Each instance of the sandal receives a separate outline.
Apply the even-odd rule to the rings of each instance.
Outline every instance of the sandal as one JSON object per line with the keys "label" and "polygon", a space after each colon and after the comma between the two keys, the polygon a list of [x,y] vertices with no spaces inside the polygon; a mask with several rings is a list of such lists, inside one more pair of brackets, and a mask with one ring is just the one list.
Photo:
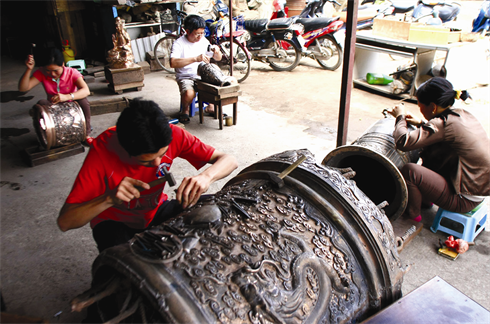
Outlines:
{"label": "sandal", "polygon": [[182,113],[181,113],[179,117],[179,122],[183,124],[188,124],[190,122],[190,118],[188,114]]}

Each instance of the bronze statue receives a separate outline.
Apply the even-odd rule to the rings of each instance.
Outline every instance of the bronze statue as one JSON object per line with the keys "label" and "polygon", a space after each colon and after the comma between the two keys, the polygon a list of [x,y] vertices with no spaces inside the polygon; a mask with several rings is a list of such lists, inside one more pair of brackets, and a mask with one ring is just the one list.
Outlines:
{"label": "bronze statue", "polygon": [[124,28],[125,21],[119,17],[115,18],[116,30],[116,34],[112,34],[112,39],[114,47],[108,53],[107,61],[109,62],[109,67],[115,69],[132,67],[134,64],[134,57],[132,52],[131,43],[131,39],[128,33]]}

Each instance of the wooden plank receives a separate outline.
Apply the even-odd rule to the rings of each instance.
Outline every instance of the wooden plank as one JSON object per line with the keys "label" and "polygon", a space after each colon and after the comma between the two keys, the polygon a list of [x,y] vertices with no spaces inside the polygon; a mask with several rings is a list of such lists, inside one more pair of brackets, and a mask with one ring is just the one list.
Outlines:
{"label": "wooden plank", "polygon": [[22,315],[12,314],[4,312],[2,312],[0,316],[0,322],[3,323],[48,323],[50,322],[42,318],[24,316]]}
{"label": "wooden plank", "polygon": [[217,96],[211,93],[203,92],[198,92],[198,96],[200,100],[211,103],[216,104],[221,101],[221,105],[225,105],[238,102],[238,93],[235,93],[236,95],[229,97],[223,98],[219,96]]}
{"label": "wooden plank", "polygon": [[237,84],[238,85],[232,85],[224,87],[221,87],[200,81],[201,80],[195,80],[198,90],[203,90],[207,92],[217,94],[219,95],[232,92],[237,92],[240,88],[241,87]]}
{"label": "wooden plank", "polygon": [[60,147],[49,150],[43,150],[38,147],[34,147],[28,148],[24,150],[24,156],[28,165],[32,167],[71,156],[81,153],[85,151],[84,147],[79,143],[69,145]]}
{"label": "wooden plank", "polygon": [[104,71],[105,67],[103,66],[93,66],[95,67],[90,67],[85,69],[86,73],[90,75],[94,74],[96,72]]}
{"label": "wooden plank", "polygon": [[140,88],[144,86],[144,83],[142,82],[132,82],[123,84],[115,85],[109,85],[114,91],[118,91],[126,89],[136,88]]}
{"label": "wooden plank", "polygon": [[90,101],[90,107],[92,116],[104,114],[108,113],[121,112],[128,106],[128,101],[123,98],[113,98],[113,99]]}

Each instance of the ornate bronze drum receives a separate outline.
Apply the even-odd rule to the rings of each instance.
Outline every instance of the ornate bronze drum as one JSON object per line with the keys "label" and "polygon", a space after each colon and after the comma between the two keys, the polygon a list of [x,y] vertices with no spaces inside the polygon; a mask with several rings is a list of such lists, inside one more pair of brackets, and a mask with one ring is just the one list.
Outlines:
{"label": "ornate bronze drum", "polygon": [[[248,167],[226,184],[222,190],[163,224],[136,235],[129,243],[107,249],[98,256],[93,265],[93,288],[72,300],[72,310],[78,310],[96,302],[104,321],[118,322],[126,318],[127,322],[204,323],[347,323],[361,321],[400,298],[404,271],[397,252],[392,225],[386,216],[350,181],[335,169],[317,164],[308,150],[286,152],[272,156]],[[308,158],[282,179],[281,172],[303,155]]]}
{"label": "ornate bronze drum", "polygon": [[83,111],[80,106],[75,100],[71,102],[66,102],[50,105],[46,105],[36,104],[33,109],[33,124],[40,142],[43,147],[47,150],[53,148],[83,142],[86,138],[86,123]]}
{"label": "ornate bronze drum", "polygon": [[408,202],[408,195],[406,183],[400,171],[403,166],[410,162],[416,163],[419,157],[418,151],[403,152],[396,149],[394,139],[392,134],[394,130],[395,118],[391,117],[386,117],[376,122],[357,139],[352,144],[339,147],[329,153],[324,159],[322,164],[328,166],[340,168],[345,168],[350,167],[357,173],[353,179],[361,190],[377,205],[387,202],[388,204],[383,210],[392,221],[398,218],[404,211]]}

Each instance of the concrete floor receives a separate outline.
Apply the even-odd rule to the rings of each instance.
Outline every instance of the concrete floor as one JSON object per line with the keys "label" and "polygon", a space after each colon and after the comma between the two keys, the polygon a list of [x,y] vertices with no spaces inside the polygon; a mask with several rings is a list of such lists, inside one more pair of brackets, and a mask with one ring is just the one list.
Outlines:
{"label": "concrete floor", "polygon": [[[89,226],[63,233],[57,227],[56,218],[87,152],[31,168],[22,160],[20,152],[38,144],[28,111],[45,94],[41,86],[22,96],[16,92],[18,80],[24,70],[23,62],[2,57],[1,66],[1,229],[1,290],[8,312],[26,316],[41,317],[51,322],[70,323],[81,322],[85,313],[71,313],[69,303],[71,299],[90,287],[92,262],[98,254]],[[254,63],[250,77],[241,85],[242,95],[239,102],[238,124],[219,131],[217,121],[207,116],[201,126],[197,116],[186,126],[187,130],[218,149],[236,155],[240,166],[230,177],[261,159],[286,150],[308,148],[320,162],[335,147],[340,93],[341,68],[334,72],[321,70],[315,61],[303,59],[301,65],[290,73],[272,71],[266,64]],[[412,266],[405,276],[402,289],[405,295],[435,276],[439,276],[485,308],[490,310],[490,235],[488,231],[479,235],[474,246],[454,262],[437,255],[438,241],[448,236],[440,232],[434,234],[429,229],[436,211],[436,207],[423,213],[423,230],[400,254],[403,264]],[[177,115],[179,104],[176,82],[162,71],[145,75],[145,85],[142,91],[126,91],[121,95],[113,95],[102,80],[89,85],[94,95],[88,99],[93,100],[121,97],[140,97],[156,101],[169,116]],[[383,117],[380,111],[400,101],[353,88],[347,143],[351,143],[375,122]],[[490,135],[490,89],[486,86],[473,89],[473,102],[466,108],[479,117]],[[92,117],[95,136],[116,123],[118,112]],[[178,161],[173,165],[172,171],[178,183],[187,175],[197,172],[186,162]],[[208,192],[214,193],[223,186],[228,178],[214,184]],[[408,109],[418,110],[415,104],[407,103]],[[231,116],[231,106],[225,106],[224,111]],[[481,323],[490,323],[488,318]]]}

